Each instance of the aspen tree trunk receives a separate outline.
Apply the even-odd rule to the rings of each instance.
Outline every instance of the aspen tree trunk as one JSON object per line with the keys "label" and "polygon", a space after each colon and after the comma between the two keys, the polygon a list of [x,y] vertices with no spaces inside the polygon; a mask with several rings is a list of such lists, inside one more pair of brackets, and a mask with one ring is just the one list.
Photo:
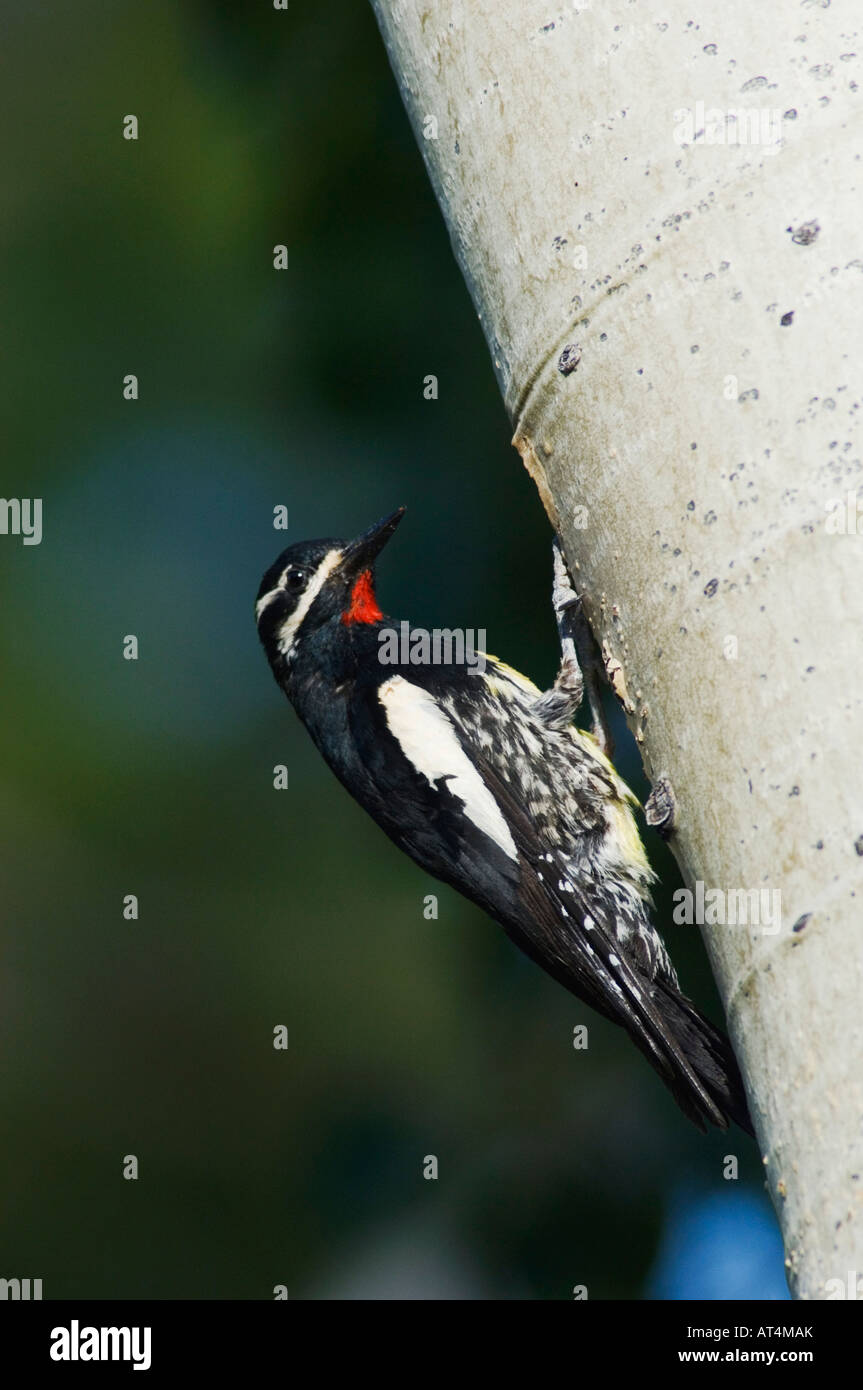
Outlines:
{"label": "aspen tree trunk", "polygon": [[857,154],[863,93],[863,14],[829,0],[705,0],[690,9],[615,0],[372,0],[391,62],[487,338],[519,452],[566,547],[590,620],[652,777],[668,774],[677,802],[674,847],[701,921],[752,1100],[769,1185],[782,1222],[791,1290],[801,1298],[854,1297],[863,1261],[863,497],[858,521],[863,300],[863,165]]}

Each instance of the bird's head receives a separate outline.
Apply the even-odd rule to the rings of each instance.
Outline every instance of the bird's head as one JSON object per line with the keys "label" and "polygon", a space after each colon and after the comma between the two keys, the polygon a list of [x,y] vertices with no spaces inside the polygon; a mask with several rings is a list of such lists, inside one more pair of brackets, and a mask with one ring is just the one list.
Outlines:
{"label": "bird's head", "polygon": [[402,518],[406,508],[402,507],[352,541],[329,539],[301,542],[285,549],[263,576],[257,597],[256,616],[259,635],[272,665],[291,664],[306,637],[328,623],[338,622],[346,626],[375,623],[383,616],[374,594],[374,562]]}

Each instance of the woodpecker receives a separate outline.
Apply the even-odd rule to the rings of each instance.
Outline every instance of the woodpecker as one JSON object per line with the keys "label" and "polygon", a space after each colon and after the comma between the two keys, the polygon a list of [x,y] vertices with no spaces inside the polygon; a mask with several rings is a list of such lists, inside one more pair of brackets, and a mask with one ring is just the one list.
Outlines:
{"label": "woodpecker", "polygon": [[604,752],[594,690],[590,689],[595,731],[591,734],[572,723],[583,696],[584,619],[559,544],[555,545],[553,602],[561,638],[562,662],[554,687],[543,693],[524,676],[490,655],[479,665],[382,663],[382,637],[400,626],[382,612],[375,594],[374,563],[404,515],[403,507],[351,542],[329,539],[294,544],[282,552],[263,577],[255,606],[258,632],[274,676],[333,772],[394,843],[429,873],[458,890],[498,922],[524,952],[574,995],[625,1029],[699,1129],[736,1123],[752,1134],[743,1085],[730,1043],[681,992],[675,971],[649,913],[653,878],[632,812],[638,803]]}

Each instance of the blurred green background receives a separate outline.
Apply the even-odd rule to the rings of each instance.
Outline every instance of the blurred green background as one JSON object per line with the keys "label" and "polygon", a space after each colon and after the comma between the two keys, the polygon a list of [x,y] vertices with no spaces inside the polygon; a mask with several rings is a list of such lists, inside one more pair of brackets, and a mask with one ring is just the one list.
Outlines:
{"label": "blurred green background", "polygon": [[[543,976],[476,910],[405,860],[335,783],[273,682],[255,635],[252,606],[260,575],[285,543],[319,535],[352,535],[401,502],[410,512],[380,567],[379,590],[388,610],[427,626],[485,627],[490,648],[546,684],[555,674],[548,522],[513,449],[483,339],[397,94],[370,8],[343,0],[288,9],[228,0],[6,4],[1,55],[3,495],[44,498],[43,544],[0,536],[3,701],[0,809],[2,844],[0,1276],[42,1278],[45,1297],[269,1298],[280,1283],[295,1297],[568,1298],[583,1284],[591,1297],[782,1296],[782,1261],[755,1148],[741,1134],[698,1136],[624,1037]],[[690,993],[714,1013],[717,1002],[698,933],[673,926],[666,933]],[[664,879],[659,919],[667,922],[677,873],[667,852],[650,842]],[[635,756],[622,748],[620,769],[645,794]],[[726,1153],[740,1155],[740,1181],[721,1178]],[[291,512],[287,538],[271,526],[277,503]],[[572,1029],[589,1023],[590,1050],[573,1051]],[[290,790],[273,790],[274,764],[288,764]],[[274,244],[289,246],[290,270],[273,270]],[[123,920],[123,896],[139,895],[139,921]],[[140,660],[122,660],[125,634],[138,635]],[[125,1154],[139,1157],[139,1181],[122,1179]],[[140,399],[123,400],[125,374],[139,376]],[[276,1024],[290,1028],[289,1051],[272,1048]],[[439,920],[423,918],[426,893],[439,894]],[[137,142],[122,139],[124,115],[140,120]],[[424,376],[440,380],[438,401],[423,399]],[[439,1180],[422,1178],[427,1154],[438,1156]]]}

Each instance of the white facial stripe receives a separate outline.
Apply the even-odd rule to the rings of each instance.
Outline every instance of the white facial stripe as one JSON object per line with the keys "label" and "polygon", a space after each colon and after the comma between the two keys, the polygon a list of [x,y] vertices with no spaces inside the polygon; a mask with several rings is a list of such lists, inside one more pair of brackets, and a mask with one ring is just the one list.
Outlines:
{"label": "white facial stripe", "polygon": [[334,548],[323,559],[296,608],[281,626],[278,636],[278,644],[281,654],[287,658],[290,654],[304,620],[329,576],[341,561],[343,552]]}
{"label": "white facial stripe", "polygon": [[282,592],[284,585],[281,583],[274,588],[266,593],[256,604],[255,613],[256,611],[256,621],[259,622],[261,615],[268,605]]}
{"label": "white facial stripe", "polygon": [[429,693],[397,675],[380,687],[379,699],[385,711],[388,726],[409,762],[432,784],[443,775],[448,778],[447,787],[463,801],[465,815],[512,859],[517,861],[517,850],[506,822],[494,798],[461,746],[451,721]]}

